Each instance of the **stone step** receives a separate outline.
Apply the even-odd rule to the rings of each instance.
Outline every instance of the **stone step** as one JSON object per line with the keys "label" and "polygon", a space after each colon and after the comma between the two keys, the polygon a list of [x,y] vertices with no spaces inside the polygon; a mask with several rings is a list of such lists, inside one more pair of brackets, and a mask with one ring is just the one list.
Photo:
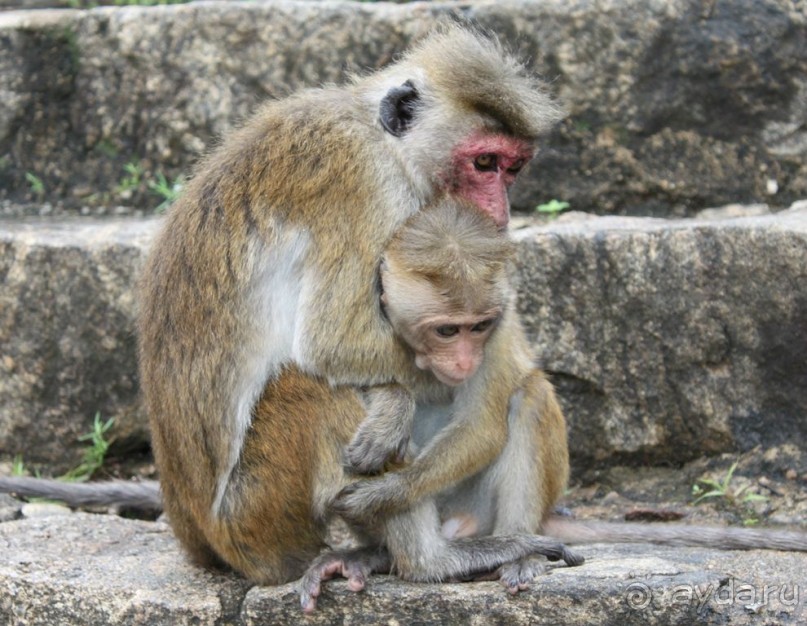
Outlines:
{"label": "stone step", "polygon": [[542,366],[551,373],[569,418],[571,455],[577,466],[616,462],[678,463],[704,455],[807,440],[807,361],[804,357],[807,323],[807,202],[798,203],[790,210],[773,215],[720,220],[668,220],[604,217],[519,231],[520,308]]}
{"label": "stone step", "polygon": [[21,453],[27,463],[44,463],[59,471],[75,466],[81,458],[78,436],[91,431],[94,416],[115,417],[116,436],[135,445],[148,443],[147,423],[138,401],[136,342],[133,325],[136,305],[134,291],[137,271],[159,220],[155,219],[116,218],[103,220],[74,218],[51,220],[34,218],[0,222],[0,413],[0,448],[9,458]]}
{"label": "stone step", "polygon": [[0,563],[0,622],[11,624],[159,625],[196,624],[205,625],[374,624],[620,624],[754,624],[766,619],[776,622],[803,623],[807,618],[803,573],[807,562],[805,554],[754,551],[744,553],[688,548],[595,545],[578,547],[587,562],[578,568],[549,565],[550,574],[537,578],[532,589],[511,597],[495,582],[437,585],[405,583],[391,577],[370,576],[365,592],[351,593],[343,581],[327,582],[315,613],[303,617],[294,585],[253,587],[232,575],[213,574],[189,565],[165,523],[127,520],[116,517],[76,513],[0,523],[3,558]]}
{"label": "stone step", "polygon": [[[561,220],[517,230],[519,306],[540,364],[553,376],[569,422],[571,458],[578,469],[616,462],[663,464],[682,462],[699,456],[807,439],[807,363],[803,357],[807,328],[807,202],[777,214],[727,219],[680,219],[597,217]],[[160,219],[119,218],[103,220],[77,219],[0,221],[0,448],[9,458],[21,453],[28,464],[48,464],[52,470],[76,465],[83,445],[75,439],[90,430],[95,413],[116,417],[115,434],[118,440],[147,443],[145,418],[138,402],[134,329],[136,274]]]}
{"label": "stone step", "polygon": [[569,110],[569,119],[545,141],[538,159],[513,193],[514,205],[523,211],[554,198],[570,202],[576,210],[651,215],[687,215],[700,208],[736,201],[764,201],[782,208],[807,195],[807,135],[804,129],[807,101],[807,16],[789,0],[715,2],[615,0],[604,3],[514,1],[499,3],[482,0],[399,4],[278,0],[261,2],[204,2],[158,7],[100,7],[90,10],[0,11],[0,200],[7,200],[2,212],[36,213],[46,199],[54,212],[85,210],[98,215],[119,204],[124,211],[151,210],[162,201],[148,186],[164,176],[169,184],[187,172],[203,151],[264,99],[282,96],[292,90],[345,79],[349,72],[382,67],[447,14],[467,18],[491,30],[533,64]]}

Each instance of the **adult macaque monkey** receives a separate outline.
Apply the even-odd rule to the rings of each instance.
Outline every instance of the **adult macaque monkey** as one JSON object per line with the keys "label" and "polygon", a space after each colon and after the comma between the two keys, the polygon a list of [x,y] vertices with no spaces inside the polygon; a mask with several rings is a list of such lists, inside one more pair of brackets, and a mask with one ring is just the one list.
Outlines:
{"label": "adult macaque monkey", "polygon": [[[299,575],[304,564],[317,552],[319,532],[299,532],[300,520],[323,508],[336,495],[326,490],[340,484],[323,432],[332,437],[355,430],[361,410],[353,390],[331,389],[333,385],[368,386],[400,382],[411,388],[428,384],[432,374],[418,370],[411,352],[380,312],[375,275],[387,242],[404,221],[440,194],[464,199],[485,212],[502,228],[508,222],[507,188],[533,152],[535,138],[559,117],[543,87],[493,41],[456,26],[441,29],[387,69],[342,88],[313,89],[267,105],[203,162],[181,198],[173,207],[144,269],[139,323],[141,379],[166,510],[176,535],[198,563],[226,563],[258,582],[281,582]],[[505,445],[512,379],[499,380],[521,367],[508,346],[495,349],[506,363],[496,363],[495,373],[451,407],[458,414],[480,414],[487,438],[460,429],[456,453],[442,463],[412,464],[420,480],[407,482],[389,503],[389,484],[372,481],[383,489],[375,508],[361,490],[341,500],[341,509],[353,519],[372,520],[381,512],[407,516],[407,507],[490,464]],[[413,561],[423,577],[441,578],[494,567],[537,551],[564,558],[561,544],[531,535],[510,541],[462,542]],[[306,404],[303,395],[320,399],[320,406]],[[411,523],[408,532],[419,533],[419,523]]]}

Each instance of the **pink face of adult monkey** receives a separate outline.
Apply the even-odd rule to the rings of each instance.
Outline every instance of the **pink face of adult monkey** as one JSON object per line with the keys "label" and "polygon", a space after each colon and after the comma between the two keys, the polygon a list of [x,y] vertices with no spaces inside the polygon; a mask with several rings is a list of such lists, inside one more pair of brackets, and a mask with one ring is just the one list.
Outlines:
{"label": "pink face of adult monkey", "polygon": [[481,208],[491,215],[498,226],[503,229],[509,221],[509,204],[507,190],[523,167],[533,157],[533,148],[530,142],[504,135],[480,134],[457,146],[452,155],[454,165],[454,174],[450,187],[456,195]]}

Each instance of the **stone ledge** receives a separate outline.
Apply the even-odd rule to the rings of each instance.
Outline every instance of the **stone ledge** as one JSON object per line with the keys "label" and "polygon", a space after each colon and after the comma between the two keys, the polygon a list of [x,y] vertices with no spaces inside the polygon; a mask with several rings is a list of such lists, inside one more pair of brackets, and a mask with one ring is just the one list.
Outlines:
{"label": "stone ledge", "polygon": [[[549,371],[559,391],[570,425],[570,449],[577,468],[612,462],[679,463],[701,455],[807,439],[807,368],[803,356],[807,311],[803,286],[807,273],[807,204],[773,215],[717,220],[673,220],[603,217],[517,229],[519,306],[541,366]],[[27,463],[47,463],[63,469],[76,464],[80,447],[75,438],[89,430],[95,413],[117,417],[116,437],[148,443],[145,420],[137,398],[133,287],[138,269],[159,220],[116,219],[107,221],[75,220],[0,223],[0,304],[0,449],[23,454]]]}
{"label": "stone ledge", "polygon": [[0,622],[14,624],[152,625],[167,624],[368,624],[390,623],[469,624],[622,624],[752,624],[763,618],[796,622],[807,620],[807,593],[803,577],[807,555],[758,551],[748,553],[645,546],[580,546],[588,562],[579,568],[551,567],[551,573],[536,580],[533,589],[511,598],[497,583],[427,585],[402,582],[392,577],[371,576],[365,593],[351,594],[343,582],[328,583],[314,616],[302,616],[293,584],[274,587],[252,587],[235,576],[204,571],[187,564],[166,524],[79,513],[68,515],[0,523],[3,558],[0,562]]}
{"label": "stone ledge", "polygon": [[603,217],[518,231],[519,306],[542,367],[549,371],[560,393],[570,425],[570,450],[575,464],[587,466],[620,458],[630,462],[682,462],[705,454],[774,445],[807,437],[807,371],[802,348],[807,327],[807,302],[803,286],[807,273],[807,203],[799,203],[790,210],[773,215],[715,220],[672,220]]}
{"label": "stone ledge", "polygon": [[148,443],[146,420],[138,402],[137,363],[133,323],[135,312],[134,286],[137,270],[158,223],[156,219],[140,220],[130,219],[99,220],[83,219],[0,221],[0,406],[0,448],[11,456],[22,454],[26,463],[52,463],[51,471],[75,466],[80,458],[77,437],[90,431],[96,411],[104,418],[116,416],[115,432],[120,441]]}

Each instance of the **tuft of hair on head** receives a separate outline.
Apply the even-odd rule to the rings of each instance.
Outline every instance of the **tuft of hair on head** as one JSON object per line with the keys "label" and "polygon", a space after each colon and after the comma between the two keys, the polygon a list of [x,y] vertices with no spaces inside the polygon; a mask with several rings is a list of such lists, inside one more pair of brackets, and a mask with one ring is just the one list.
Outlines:
{"label": "tuft of hair on head", "polygon": [[396,265],[404,267],[409,274],[432,285],[450,306],[462,311],[472,308],[488,308],[491,297],[501,299],[500,288],[504,282],[507,265],[514,254],[515,246],[506,233],[500,230],[489,216],[472,204],[459,200],[446,197],[426,207],[411,217],[396,235],[386,253],[399,261]]}
{"label": "tuft of hair on head", "polygon": [[564,117],[564,111],[549,94],[546,84],[513,55],[506,51],[494,35],[468,25],[445,21],[415,46],[404,57],[404,61],[423,68],[438,92],[451,94],[453,100],[463,107],[481,114],[496,121],[506,133],[532,140],[547,131]]}

